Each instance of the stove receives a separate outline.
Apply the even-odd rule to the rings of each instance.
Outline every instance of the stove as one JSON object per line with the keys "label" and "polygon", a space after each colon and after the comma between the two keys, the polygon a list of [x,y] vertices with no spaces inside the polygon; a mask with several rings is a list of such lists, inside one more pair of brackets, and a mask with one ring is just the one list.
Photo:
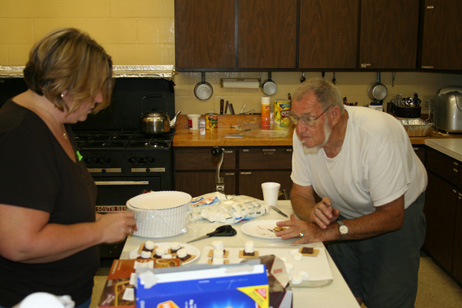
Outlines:
{"label": "stove", "polygon": [[[174,116],[174,103],[173,82],[162,79],[125,78],[116,78],[111,105],[97,114],[88,116],[87,121],[75,124],[72,128],[82,158],[94,180],[98,188],[96,212],[107,213],[126,210],[126,202],[132,197],[150,191],[173,190],[173,156],[172,145],[174,130],[164,134],[153,136],[142,133],[140,128],[142,114],[152,111],[160,111]],[[100,251],[102,258],[118,258],[123,247],[123,243],[116,245],[100,245]]]}

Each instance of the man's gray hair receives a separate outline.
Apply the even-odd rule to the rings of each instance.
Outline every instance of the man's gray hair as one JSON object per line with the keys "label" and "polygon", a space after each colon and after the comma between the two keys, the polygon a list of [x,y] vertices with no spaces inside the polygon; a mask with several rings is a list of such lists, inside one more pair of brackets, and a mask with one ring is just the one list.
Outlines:
{"label": "man's gray hair", "polygon": [[310,78],[299,87],[295,92],[293,96],[293,100],[300,101],[304,96],[308,94],[313,93],[323,108],[324,109],[331,105],[338,106],[342,112],[344,109],[343,102],[341,98],[341,95],[337,87],[332,83],[321,78]]}

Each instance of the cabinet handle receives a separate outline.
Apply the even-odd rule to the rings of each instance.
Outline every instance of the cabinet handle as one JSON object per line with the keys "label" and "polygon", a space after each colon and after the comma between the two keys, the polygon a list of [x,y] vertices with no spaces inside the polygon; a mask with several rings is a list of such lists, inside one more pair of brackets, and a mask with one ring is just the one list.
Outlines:
{"label": "cabinet handle", "polygon": [[286,152],[293,152],[293,149],[289,148],[291,149],[286,149]]}
{"label": "cabinet handle", "polygon": [[458,173],[458,169],[454,168],[453,167],[453,171],[456,173]]}
{"label": "cabinet handle", "polygon": [[276,152],[276,149],[262,149],[263,152]]}
{"label": "cabinet handle", "polygon": [[371,67],[371,63],[362,63],[361,66],[361,68],[364,68]]}
{"label": "cabinet handle", "polygon": [[429,9],[434,9],[434,6],[430,5],[425,8]]}
{"label": "cabinet handle", "polygon": [[224,173],[225,176],[233,176],[236,174],[232,173]]}
{"label": "cabinet handle", "polygon": [[462,199],[462,193],[460,192],[458,194],[460,199],[461,197]]}
{"label": "cabinet handle", "polygon": [[453,161],[453,163],[456,167],[457,166],[459,165],[457,161]]}
{"label": "cabinet handle", "polygon": [[250,152],[250,150],[248,149],[242,149],[243,152]]}
{"label": "cabinet handle", "polygon": [[251,172],[240,172],[241,175],[250,175],[253,173]]}
{"label": "cabinet handle", "polygon": [[457,194],[457,192],[454,188],[453,191],[452,189],[453,193]]}
{"label": "cabinet handle", "polygon": [[225,152],[224,150],[225,154],[233,154],[233,150],[225,150]]}
{"label": "cabinet handle", "polygon": [[435,68],[431,65],[422,65],[421,68],[424,69],[432,69]]}

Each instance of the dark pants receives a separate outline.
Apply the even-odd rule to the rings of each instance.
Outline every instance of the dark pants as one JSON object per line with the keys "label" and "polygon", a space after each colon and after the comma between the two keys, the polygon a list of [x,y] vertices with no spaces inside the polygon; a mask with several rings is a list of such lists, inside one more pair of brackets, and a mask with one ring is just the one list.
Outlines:
{"label": "dark pants", "polygon": [[416,201],[406,209],[403,227],[398,230],[364,240],[341,241],[329,243],[327,248],[355,297],[360,297],[368,308],[413,307],[417,293],[418,273],[420,262],[420,253],[425,237],[426,224],[423,211],[426,193],[422,193]]}

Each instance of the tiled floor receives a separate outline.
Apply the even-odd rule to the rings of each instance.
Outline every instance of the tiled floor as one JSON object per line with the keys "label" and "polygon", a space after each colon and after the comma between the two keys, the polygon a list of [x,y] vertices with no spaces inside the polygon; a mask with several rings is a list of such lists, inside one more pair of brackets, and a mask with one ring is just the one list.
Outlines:
{"label": "tiled floor", "polygon": [[[422,256],[419,274],[419,286],[417,298],[415,305],[416,308],[458,308],[462,307],[462,288],[433,262],[430,257]],[[93,299],[90,308],[96,308],[103,289],[109,269],[110,268],[101,268],[95,277],[95,286],[93,292]]]}

